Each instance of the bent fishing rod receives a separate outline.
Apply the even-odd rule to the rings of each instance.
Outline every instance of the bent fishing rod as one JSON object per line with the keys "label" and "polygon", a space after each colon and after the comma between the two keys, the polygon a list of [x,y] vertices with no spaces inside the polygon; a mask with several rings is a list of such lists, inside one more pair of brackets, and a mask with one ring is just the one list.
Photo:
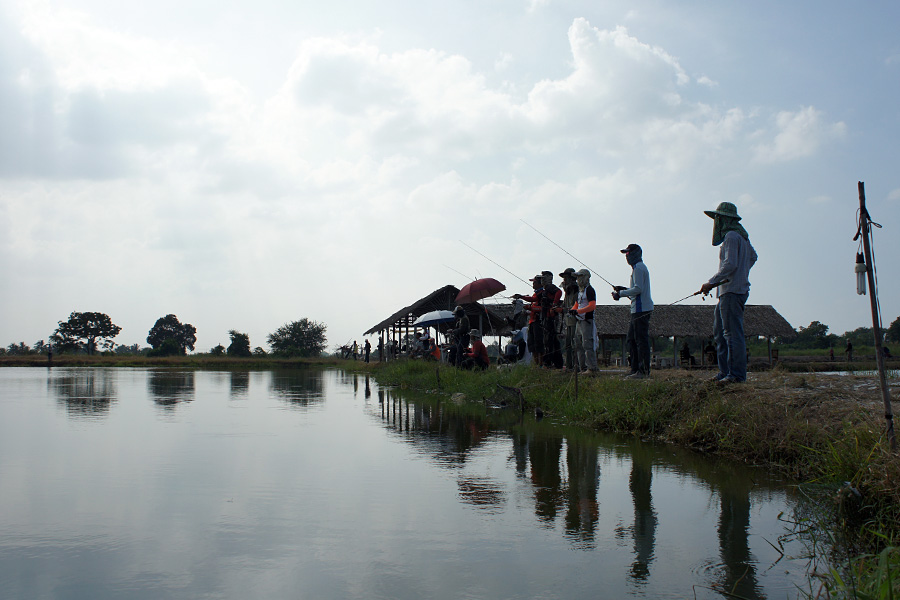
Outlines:
{"label": "bent fishing rod", "polygon": [[698,295],[703,294],[704,298],[714,289],[724,284],[729,282],[728,278],[723,280],[713,285],[708,292],[703,293],[701,289],[669,305],[674,305],[679,303],[690,298]]}
{"label": "bent fishing rod", "polygon": [[529,226],[539,234],[576,261],[581,265],[590,270],[594,274],[609,285],[616,291],[627,289],[621,286],[617,286],[613,284],[593,269],[567,251],[554,241],[523,219],[519,220]]}
{"label": "bent fishing rod", "polygon": [[519,277],[504,267],[494,261],[482,253],[471,246],[467,244],[461,240],[458,241],[470,249],[489,261],[509,274],[527,285],[530,285],[530,283]]}

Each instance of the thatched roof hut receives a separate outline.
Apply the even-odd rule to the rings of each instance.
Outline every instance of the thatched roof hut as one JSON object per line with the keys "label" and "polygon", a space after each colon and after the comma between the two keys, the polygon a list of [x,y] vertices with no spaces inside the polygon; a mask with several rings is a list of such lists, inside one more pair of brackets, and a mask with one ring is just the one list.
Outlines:
{"label": "thatched roof hut", "polygon": [[[655,305],[650,324],[650,337],[694,337],[707,338],[712,337],[715,302],[703,305]],[[746,305],[744,319],[745,335],[749,337],[793,337],[796,333],[789,323],[770,305]],[[630,317],[630,307],[626,305],[600,305],[595,312],[595,320],[599,337],[606,339],[624,337],[627,333]]]}
{"label": "thatched roof hut", "polygon": [[[679,339],[692,338],[709,339],[713,337],[715,302],[703,305],[655,305],[650,322],[650,338],[662,337]],[[771,341],[773,337],[791,338],[797,334],[787,321],[771,305],[746,305],[744,316],[744,332],[747,337],[765,337],[769,342],[769,361],[773,360]],[[624,343],[630,320],[630,305],[606,305],[598,306],[595,312],[595,320],[600,341],[617,340],[621,341],[624,354]],[[707,356],[700,356],[703,363],[707,361]],[[673,355],[677,350],[677,342],[673,349]]]}
{"label": "thatched roof hut", "polygon": [[[404,307],[366,331],[363,335],[369,335],[386,331],[398,331],[402,329],[413,329],[415,320],[426,313],[437,310],[452,310],[457,306],[456,298],[460,290],[454,286],[448,285],[432,292],[408,306]],[[473,327],[480,328],[486,332],[505,333],[508,329],[502,314],[497,314],[493,306],[476,303],[461,304],[466,312]],[[453,323],[442,325],[439,329],[443,332]]]}

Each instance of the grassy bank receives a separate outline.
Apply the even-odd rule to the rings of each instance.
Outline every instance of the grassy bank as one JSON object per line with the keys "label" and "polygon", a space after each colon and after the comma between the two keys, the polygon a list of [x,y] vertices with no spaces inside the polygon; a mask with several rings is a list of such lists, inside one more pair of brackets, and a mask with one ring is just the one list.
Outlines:
{"label": "grassy bank", "polygon": [[[827,535],[832,541],[840,539],[848,556],[843,580],[834,573],[826,580],[832,597],[897,598],[900,591],[900,467],[900,457],[890,451],[885,435],[884,411],[876,376],[798,374],[778,369],[752,375],[746,384],[721,387],[709,381],[710,372],[672,370],[655,372],[650,380],[626,381],[608,371],[598,377],[579,377],[577,383],[573,374],[527,367],[473,373],[417,361],[398,361],[374,368],[378,383],[448,395],[463,394],[466,402],[504,401],[516,404],[518,396],[500,386],[514,387],[520,392],[527,410],[540,410],[548,418],[589,428],[633,434],[728,457],[777,470],[797,480],[828,490],[829,513],[836,518]],[[900,381],[894,380],[893,398],[900,396]],[[868,593],[859,591],[868,577]],[[846,573],[853,573],[853,581],[847,584]],[[872,591],[882,585],[881,595]]]}

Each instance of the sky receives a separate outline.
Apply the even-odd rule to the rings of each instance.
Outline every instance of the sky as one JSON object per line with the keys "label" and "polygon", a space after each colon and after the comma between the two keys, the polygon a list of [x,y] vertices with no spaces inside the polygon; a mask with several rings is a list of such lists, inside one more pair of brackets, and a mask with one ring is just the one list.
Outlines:
{"label": "sky", "polygon": [[750,2],[611,0],[361,1],[131,0],[0,0],[0,261],[4,282],[0,306],[0,345],[45,339],[74,311],[107,313],[122,329],[115,343],[144,345],[155,320],[171,312],[197,328],[196,352],[229,343],[229,329],[247,333],[254,348],[281,325],[304,318],[326,324],[329,349],[354,339],[404,306],[449,283],[460,288],[474,278],[495,277],[511,292],[529,292],[528,278],[543,270],[589,267],[601,303],[613,304],[603,279],[626,285],[631,271],[619,251],[631,242],[642,245],[656,303],[671,303],[694,291],[717,271],[718,249],[711,246],[712,221],[702,213],[725,201],[735,203],[760,259],[751,272],[750,304],[771,304],[796,328],[819,320],[837,334],[872,324],[868,297],[856,295],[854,271],[859,181],[864,181],[868,211],[875,222],[875,254],[884,327],[900,315],[900,173],[897,148],[900,137],[900,2]]}

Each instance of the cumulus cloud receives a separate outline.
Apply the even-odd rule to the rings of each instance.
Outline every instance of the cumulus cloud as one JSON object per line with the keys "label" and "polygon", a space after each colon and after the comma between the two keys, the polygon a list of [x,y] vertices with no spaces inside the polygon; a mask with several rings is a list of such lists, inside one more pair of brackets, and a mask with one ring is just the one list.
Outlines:
{"label": "cumulus cloud", "polygon": [[833,123],[824,122],[824,113],[809,105],[795,112],[781,111],[775,117],[775,137],[769,142],[761,143],[755,147],[755,159],[763,164],[793,160],[813,155],[826,141],[843,137],[846,131],[846,126],[843,122]]}

